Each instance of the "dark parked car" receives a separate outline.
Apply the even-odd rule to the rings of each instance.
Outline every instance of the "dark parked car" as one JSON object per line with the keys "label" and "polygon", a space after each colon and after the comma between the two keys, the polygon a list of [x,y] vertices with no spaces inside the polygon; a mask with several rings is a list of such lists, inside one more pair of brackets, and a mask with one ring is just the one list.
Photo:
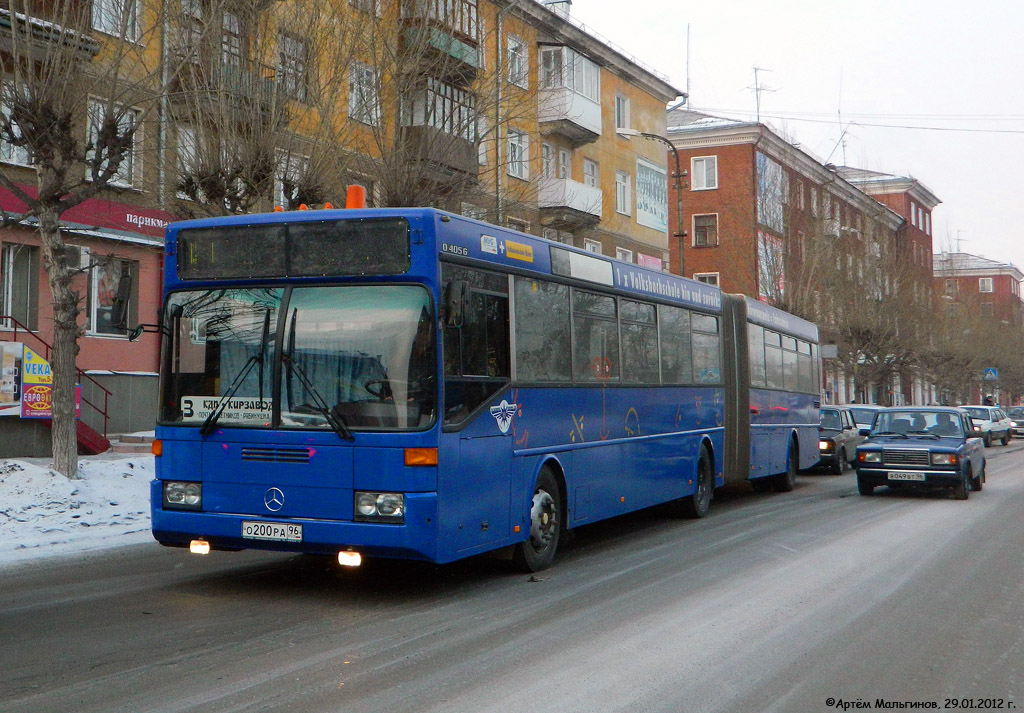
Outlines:
{"label": "dark parked car", "polygon": [[964,409],[945,407],[892,407],[878,413],[866,441],[858,447],[855,466],[860,495],[870,495],[877,486],[912,486],[926,488],[951,488],[956,499],[967,499],[969,489],[980,491],[985,480],[984,444],[979,431],[973,426],[970,415]]}
{"label": "dark parked car", "polygon": [[850,409],[842,407],[832,407],[824,406],[820,411],[819,439],[820,465],[827,467],[835,474],[843,474],[855,458],[857,446],[865,439],[860,433]]}
{"label": "dark parked car", "polygon": [[1011,420],[1013,436],[1024,435],[1024,407],[1017,406],[1008,409],[1007,414]]}
{"label": "dark parked car", "polygon": [[886,407],[875,404],[849,404],[845,405],[840,405],[840,408],[849,408],[854,418],[855,422],[859,428],[870,428],[872,424],[875,414]]}

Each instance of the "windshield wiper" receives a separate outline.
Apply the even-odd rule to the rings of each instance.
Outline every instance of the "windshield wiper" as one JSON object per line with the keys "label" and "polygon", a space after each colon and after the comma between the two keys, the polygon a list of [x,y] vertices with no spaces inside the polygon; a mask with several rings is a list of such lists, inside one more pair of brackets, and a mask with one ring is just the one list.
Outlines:
{"label": "windshield wiper", "polygon": [[229,401],[233,397],[255,365],[259,364],[261,368],[261,385],[262,383],[262,369],[265,353],[269,339],[269,332],[270,310],[266,309],[265,313],[260,345],[258,353],[250,357],[231,383],[214,408],[204,421],[200,428],[200,434],[204,439],[214,430]]}
{"label": "windshield wiper", "polygon": [[907,434],[899,432],[883,431],[871,433],[871,436],[897,436],[907,438]]}
{"label": "windshield wiper", "polygon": [[289,368],[290,372],[297,374],[302,385],[312,397],[314,401],[313,407],[322,414],[328,424],[339,437],[350,442],[356,440],[343,416],[328,407],[326,401],[310,380],[302,366],[293,359],[297,310],[293,310],[288,343],[288,350],[282,354],[282,362]]}
{"label": "windshield wiper", "polygon": [[937,439],[940,437],[933,432],[921,430],[912,430],[907,433],[907,435],[920,436],[925,436]]}

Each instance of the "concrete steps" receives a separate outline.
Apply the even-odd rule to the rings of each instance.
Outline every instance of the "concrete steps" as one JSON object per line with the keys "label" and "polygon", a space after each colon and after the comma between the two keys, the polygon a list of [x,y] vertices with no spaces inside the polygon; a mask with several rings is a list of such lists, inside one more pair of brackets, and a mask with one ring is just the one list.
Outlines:
{"label": "concrete steps", "polygon": [[111,434],[109,438],[110,442],[110,451],[116,453],[143,454],[147,454],[151,453],[152,443],[155,437],[151,434],[135,433],[131,434]]}

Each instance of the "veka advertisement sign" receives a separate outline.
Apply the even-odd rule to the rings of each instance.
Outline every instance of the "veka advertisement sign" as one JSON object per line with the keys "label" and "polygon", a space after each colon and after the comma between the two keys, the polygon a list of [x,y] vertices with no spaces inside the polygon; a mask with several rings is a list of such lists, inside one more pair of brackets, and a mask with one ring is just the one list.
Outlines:
{"label": "veka advertisement sign", "polygon": [[[49,362],[26,346],[18,342],[6,342],[1,344],[2,370],[0,370],[0,416],[19,416],[23,418],[52,418],[52,372]],[[79,384],[76,388],[76,418],[80,417],[81,387]]]}

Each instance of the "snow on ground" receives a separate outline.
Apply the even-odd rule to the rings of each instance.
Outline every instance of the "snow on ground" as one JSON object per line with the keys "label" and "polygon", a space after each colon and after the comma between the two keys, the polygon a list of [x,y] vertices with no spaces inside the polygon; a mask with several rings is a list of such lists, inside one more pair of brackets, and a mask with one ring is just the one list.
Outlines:
{"label": "snow on ground", "polygon": [[154,476],[153,455],[108,453],[97,456],[80,456],[77,477],[72,480],[50,469],[53,458],[0,459],[0,567],[12,563],[143,542],[152,540],[150,529],[149,484]]}

